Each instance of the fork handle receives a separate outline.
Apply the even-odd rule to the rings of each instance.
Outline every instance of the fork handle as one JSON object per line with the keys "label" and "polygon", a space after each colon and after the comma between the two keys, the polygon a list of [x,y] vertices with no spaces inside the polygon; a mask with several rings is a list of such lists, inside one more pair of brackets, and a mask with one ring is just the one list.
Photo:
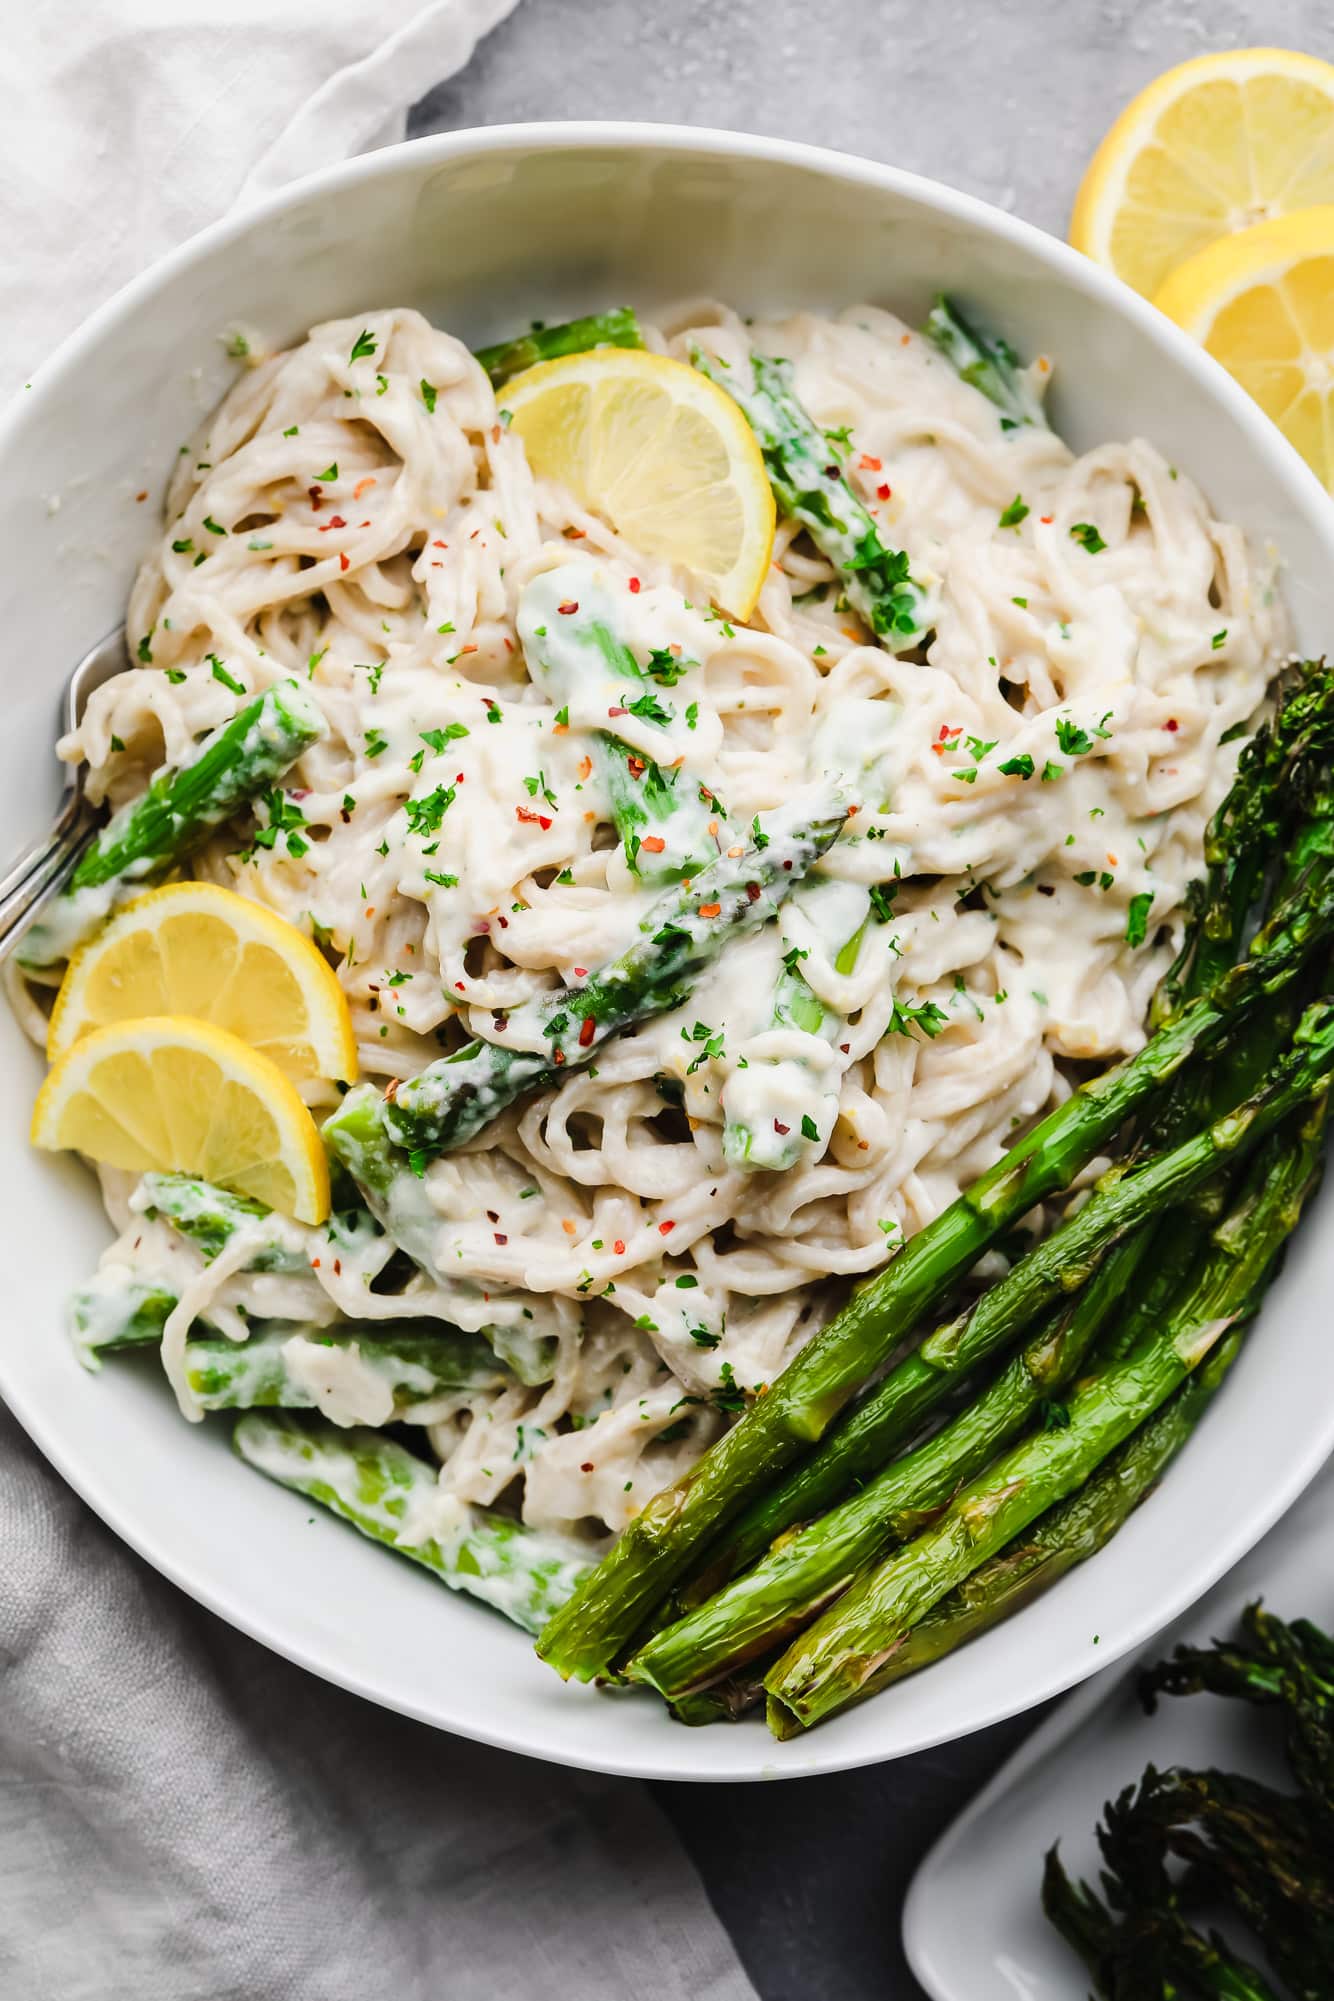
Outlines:
{"label": "fork handle", "polygon": [[41,909],[67,885],[84,852],[98,830],[102,817],[81,801],[72,817],[66,801],[48,840],[39,851],[23,858],[31,863],[25,873],[20,862],[0,884],[0,960],[4,960]]}

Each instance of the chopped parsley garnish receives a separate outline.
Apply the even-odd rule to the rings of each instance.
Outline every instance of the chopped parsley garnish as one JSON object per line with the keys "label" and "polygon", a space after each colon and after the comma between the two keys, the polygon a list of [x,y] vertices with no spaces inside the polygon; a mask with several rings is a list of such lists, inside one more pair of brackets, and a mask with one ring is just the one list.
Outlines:
{"label": "chopped parsley garnish", "polygon": [[1033,775],[1035,767],[1033,758],[1027,754],[1021,754],[1000,763],[997,769],[1003,775],[1012,775],[1028,781]]}
{"label": "chopped parsley garnish", "polygon": [[1058,718],[1054,726],[1059,748],[1065,755],[1072,756],[1084,755],[1092,749],[1092,740],[1089,735],[1068,718]]}
{"label": "chopped parsley garnish", "polygon": [[889,1027],[890,1032],[907,1036],[915,1026],[930,1039],[934,1039],[948,1023],[947,1015],[935,1003],[927,1002],[918,1005],[906,1004],[895,1001]]}
{"label": "chopped parsley garnish", "polygon": [[458,886],[459,879],[456,874],[426,870],[423,878],[428,882],[441,887],[450,888]]}
{"label": "chopped parsley garnish", "polygon": [[818,1141],[820,1137],[818,1127],[809,1114],[803,1114],[801,1120],[801,1132],[804,1138],[811,1141]]}
{"label": "chopped parsley garnish", "polygon": [[696,728],[699,710],[697,702],[693,702],[688,705],[685,714],[687,726],[692,731]]}
{"label": "chopped parsley garnish", "polygon": [[1215,651],[1220,650],[1226,642],[1229,632],[1224,628],[1213,634],[1211,638],[1211,649]]}
{"label": "chopped parsley garnish", "polygon": [[224,536],[228,535],[228,530],[219,524],[210,516],[205,516],[203,525],[208,532],[218,536]]}
{"label": "chopped parsley garnish", "polygon": [[388,739],[378,729],[370,729],[365,734],[365,753],[368,758],[374,758],[381,754],[388,746]]}
{"label": "chopped parsley garnish", "polygon": [[663,687],[672,687],[680,680],[691,663],[681,662],[668,648],[652,648],[644,670]]}
{"label": "chopped parsley garnish", "polygon": [[229,672],[222,660],[213,652],[207,655],[213,678],[238,696],[242,696],[247,692],[244,684]]}
{"label": "chopped parsley garnish", "polygon": [[307,851],[309,844],[299,830],[307,824],[300,806],[278,787],[264,794],[261,801],[268,819],[255,832],[248,847],[242,850],[239,858],[244,862],[251,860],[257,850],[276,850],[279,840],[285,840],[287,854],[298,858]]}
{"label": "chopped parsley garnish", "polygon": [[1106,550],[1108,545],[1094,524],[1086,522],[1073,524],[1069,531],[1071,538],[1080,543],[1091,556]]}
{"label": "chopped parsley garnish", "polygon": [[1153,901],[1153,892],[1141,892],[1132,897],[1127,911],[1126,942],[1132,947],[1138,947],[1144,944],[1147,936],[1148,919]]}
{"label": "chopped parsley garnish", "polygon": [[419,387],[422,400],[428,412],[434,414],[436,408],[438,391],[435,386],[423,378],[420,382]]}
{"label": "chopped parsley garnish", "polygon": [[358,336],[351,350],[349,358],[351,363],[363,358],[367,358],[375,354],[377,347],[377,340],[368,329],[363,329]]}
{"label": "chopped parsley garnish", "polygon": [[171,547],[174,553],[192,553],[194,546],[191,538],[187,537],[182,539],[173,540]]}
{"label": "chopped parsley garnish", "polygon": [[1031,511],[1020,494],[1016,494],[1015,498],[999,515],[999,526],[1003,528],[1017,528]]}
{"label": "chopped parsley garnish", "polygon": [[624,704],[628,713],[640,719],[649,720],[663,726],[669,725],[675,712],[661,702],[652,691],[647,691],[632,701]]}
{"label": "chopped parsley garnish", "polygon": [[456,795],[453,787],[439,786],[432,792],[421,799],[405,801],[403,809],[408,820],[410,832],[419,835],[435,834],[440,828],[444,817]]}
{"label": "chopped parsley garnish", "polygon": [[1053,782],[1063,776],[1065,772],[1065,767],[1048,759],[1041,774],[1041,783]]}
{"label": "chopped parsley garnish", "polygon": [[897,885],[886,886],[879,884],[869,885],[868,893],[872,912],[877,922],[882,924],[891,921],[894,915],[893,900],[897,892]]}
{"label": "chopped parsley garnish", "polygon": [[322,472],[315,475],[313,480],[318,484],[323,484],[335,481],[340,477],[336,460]]}

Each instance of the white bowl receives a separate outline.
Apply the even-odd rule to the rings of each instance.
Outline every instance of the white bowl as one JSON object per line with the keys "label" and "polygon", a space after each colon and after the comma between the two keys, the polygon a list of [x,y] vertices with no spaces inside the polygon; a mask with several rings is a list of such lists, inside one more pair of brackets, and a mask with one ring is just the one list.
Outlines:
{"label": "white bowl", "polygon": [[[287,341],[320,319],[406,302],[472,341],[625,299],[645,309],[682,295],[716,295],[750,309],[882,301],[918,323],[941,287],[972,301],[1024,350],[1055,355],[1054,421],[1077,448],[1141,432],[1194,475],[1222,515],[1280,546],[1301,646],[1318,652],[1329,636],[1321,611],[1334,570],[1334,506],[1284,441],[1219,369],[1141,301],[1061,244],[974,200],[893,170],[774,140],[675,128],[551,125],[445,135],[353,161],[202,234],[121,293],[64,346],[0,423],[0,548],[6,552],[6,724],[0,855],[16,850],[50,811],[57,784],[50,752],[57,691],[71,663],[118,619],[178,448],[233,375],[218,336],[239,320]],[[107,1227],[89,1179],[76,1163],[30,1153],[24,1134],[40,1061],[3,1012],[7,1109],[0,1128],[9,1300],[0,1353],[0,1389],[50,1459],[111,1527],[169,1577],[237,1626],[327,1678],[444,1729],[580,1767],[679,1779],[774,1778],[862,1766],[962,1735],[1050,1697],[1142,1641],[1205,1590],[1289,1505],[1334,1445],[1334,1344],[1328,1333],[1329,1264],[1319,1219],[1308,1227],[1225,1393],[1163,1488],[1104,1552],[1014,1621],[920,1676],[798,1741],[777,1746],[758,1722],[688,1732],[650,1701],[561,1686],[513,1629],[251,1473],[230,1455],[224,1425],[184,1426],[162,1382],[136,1365],[83,1374],[62,1335],[64,1297],[106,1242]]]}

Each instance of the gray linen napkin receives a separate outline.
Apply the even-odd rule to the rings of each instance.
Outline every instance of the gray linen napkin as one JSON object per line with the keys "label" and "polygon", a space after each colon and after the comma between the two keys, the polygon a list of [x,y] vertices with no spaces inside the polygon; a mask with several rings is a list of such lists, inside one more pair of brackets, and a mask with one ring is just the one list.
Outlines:
{"label": "gray linen napkin", "polygon": [[119,1543],[48,1467],[8,1413],[0,1408],[0,1522],[4,1523],[5,1581],[0,1596],[0,1994],[8,2001],[407,2001],[524,2001],[546,1995],[590,2001],[754,2001],[754,1993],[675,1838],[645,1789],[634,1782],[580,1775],[450,1738],[325,1685],[230,1629],[164,1581]]}

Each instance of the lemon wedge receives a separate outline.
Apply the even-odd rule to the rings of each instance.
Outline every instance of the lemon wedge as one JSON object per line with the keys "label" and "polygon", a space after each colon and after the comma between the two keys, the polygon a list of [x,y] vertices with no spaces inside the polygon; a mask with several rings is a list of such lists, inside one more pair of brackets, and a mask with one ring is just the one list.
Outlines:
{"label": "lemon wedge", "polygon": [[1198,57],[1163,74],[1131,102],[1103,139],[1081,183],[1070,225],[1070,242],[1147,296],[1154,297],[1173,268],[1220,238],[1283,214],[1334,202],[1334,66],[1308,55],[1282,49],[1258,48]]}
{"label": "lemon wedge", "polygon": [[74,1149],[97,1161],[133,1171],[193,1173],[305,1223],[323,1222],[330,1209],[330,1186],[326,1156],[315,1123],[293,1085],[272,1060],[230,1034],[206,1023],[179,1017],[155,1017],[97,1028],[74,1044],[51,1070],[37,1097],[30,1133],[34,1145],[49,1150]]}
{"label": "lemon wedge", "polygon": [[186,1016],[215,1024],[268,1055],[289,1078],[352,1081],[356,1075],[356,1046],[348,1005],[335,974],[310,940],[265,906],[212,883],[177,882],[155,890],[125,906],[70,962],[49,1024],[47,1054],[54,1062],[87,1033],[114,1022],[160,1015]]}
{"label": "lemon wedge", "polygon": [[1278,218],[1214,243],[1174,271],[1155,298],[1159,307],[1207,348],[1251,394],[1330,489],[1334,491],[1334,204]]}
{"label": "lemon wedge", "polygon": [[602,348],[538,364],[507,383],[500,395],[535,473],[563,483],[585,507],[606,519],[638,552],[683,565],[701,579],[721,609],[743,622],[753,610],[771,559],[776,507],[758,443],[739,407],[723,390],[684,362],[643,351]]}

